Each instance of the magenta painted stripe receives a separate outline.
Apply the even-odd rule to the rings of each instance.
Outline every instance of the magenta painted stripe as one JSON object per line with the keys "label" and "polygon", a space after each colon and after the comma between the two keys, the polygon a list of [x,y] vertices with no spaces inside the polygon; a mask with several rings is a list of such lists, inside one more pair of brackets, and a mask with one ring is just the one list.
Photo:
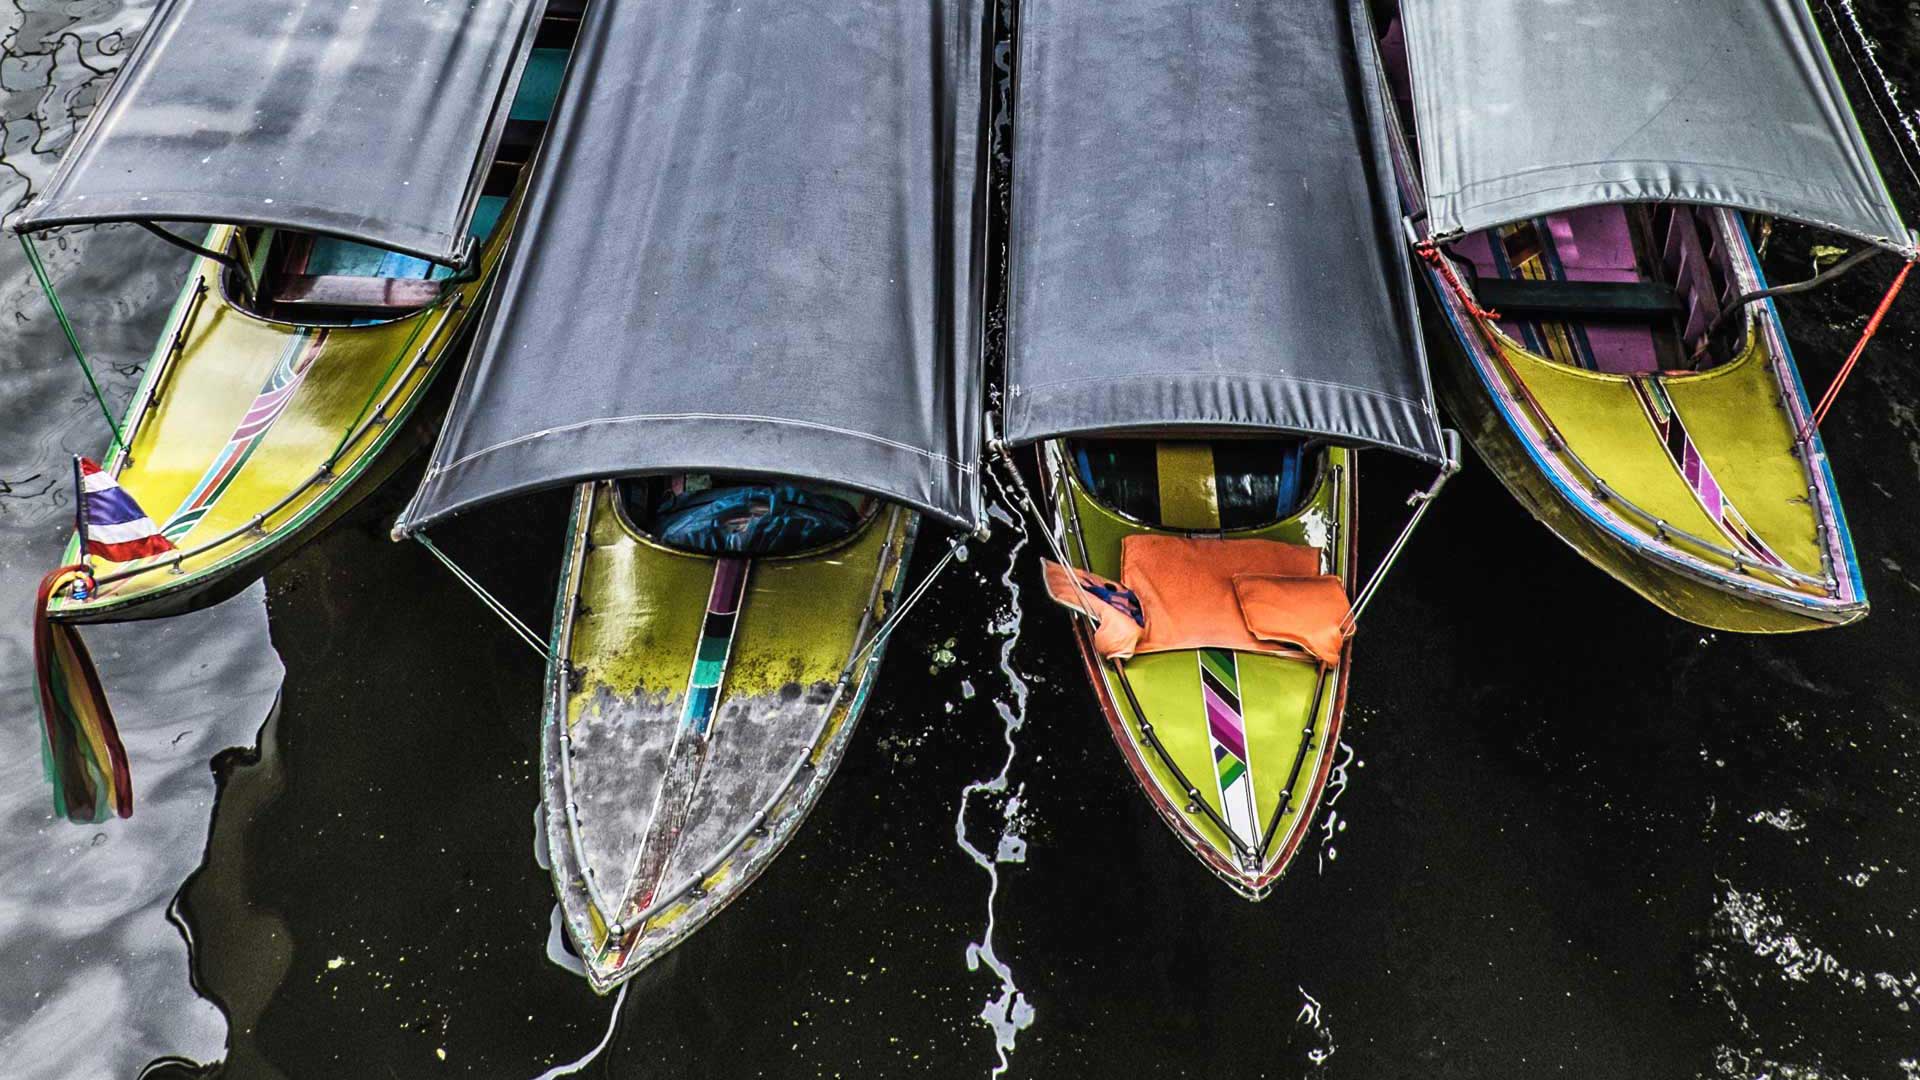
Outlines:
{"label": "magenta painted stripe", "polygon": [[1685,445],[1682,469],[1684,478],[1689,485],[1698,489],[1702,474],[1702,464],[1696,447],[1690,441]]}
{"label": "magenta painted stripe", "polygon": [[1722,493],[1710,472],[1703,472],[1697,490],[1710,516],[1717,522],[1722,518],[1724,506]]}
{"label": "magenta painted stripe", "polygon": [[716,614],[731,614],[737,611],[740,598],[741,586],[747,564],[747,560],[727,558],[718,561],[709,601],[708,612]]}
{"label": "magenta painted stripe", "polygon": [[1203,684],[1202,692],[1210,726],[1215,738],[1239,759],[1246,760],[1247,754],[1244,734],[1240,728],[1240,718],[1215,694]]}

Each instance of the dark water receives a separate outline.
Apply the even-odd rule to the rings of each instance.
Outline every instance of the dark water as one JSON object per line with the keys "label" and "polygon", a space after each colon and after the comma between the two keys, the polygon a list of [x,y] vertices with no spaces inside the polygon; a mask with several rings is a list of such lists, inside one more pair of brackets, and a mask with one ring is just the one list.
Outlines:
{"label": "dark water", "polygon": [[[984,1076],[1081,1077],[1920,1077],[1920,670],[1920,422],[1913,365],[1920,300],[1898,306],[1826,430],[1876,610],[1861,626],[1776,641],[1712,634],[1665,619],[1560,546],[1479,470],[1456,481],[1370,615],[1352,691],[1343,786],[1276,895],[1257,907],[1237,900],[1189,857],[1131,788],[1085,687],[1062,619],[1030,602],[1034,556],[1011,524],[949,575],[895,642],[878,694],[836,782],[796,842],[742,901],[635,981],[616,1009],[553,960],[550,886],[534,855],[539,662],[418,551],[385,541],[406,476],[248,595],[189,619],[90,633],[126,732],[143,803],[135,819],[85,829],[50,820],[39,765],[26,650],[30,585],[57,554],[66,527],[65,454],[100,450],[104,427],[17,252],[0,246],[0,596],[11,596],[0,637],[0,1075],[43,1078],[154,1077],[532,1077],[607,1045],[578,1075],[620,1077]],[[146,17],[147,5],[110,0],[13,0],[0,65],[1,207],[42,179]],[[75,231],[50,253],[58,284],[116,400],[127,396],[183,268],[175,253],[128,229]],[[441,543],[527,617],[548,611],[565,512],[552,498],[449,526]],[[1823,387],[1891,274],[1880,264],[1786,309],[1808,383]],[[1916,18],[1902,5],[1878,1],[1857,14],[1901,100],[1920,104]],[[1419,472],[1369,457],[1367,535],[1383,543]],[[1920,190],[1865,101],[1886,91],[1839,58],[1901,204],[1920,213]],[[1782,227],[1768,254],[1777,281],[1803,277],[1811,235]],[[1845,9],[1827,32],[1860,48]]]}

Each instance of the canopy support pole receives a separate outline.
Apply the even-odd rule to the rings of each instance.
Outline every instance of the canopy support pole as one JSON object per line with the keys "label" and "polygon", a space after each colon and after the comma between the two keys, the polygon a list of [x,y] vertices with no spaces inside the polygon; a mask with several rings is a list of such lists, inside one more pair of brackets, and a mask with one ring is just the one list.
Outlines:
{"label": "canopy support pole", "polygon": [[181,237],[149,221],[139,220],[133,223],[169,244],[220,263],[237,273],[246,285],[250,299],[254,291],[255,284],[252,279],[251,268],[239,258],[229,253],[216,251]]}
{"label": "canopy support pole", "polygon": [[486,606],[504,621],[511,630],[543,659],[550,664],[556,663],[556,656],[539,638],[532,629],[432,542],[422,530],[411,535],[439,561]]}
{"label": "canopy support pole", "polygon": [[[852,671],[866,655],[883,643],[910,611],[930,589],[946,569],[957,559],[963,559],[966,547],[964,538],[949,538],[949,548],[936,565],[905,599],[894,608],[874,633],[849,659],[845,670]],[[986,531],[983,525],[981,532],[974,535],[981,535]]]}
{"label": "canopy support pole", "polygon": [[1359,619],[1436,498],[1451,478],[1460,470],[1459,436],[1450,429],[1445,434],[1447,456],[1431,485],[1423,491],[1414,492],[1407,500],[1413,511],[1402,530],[1354,600],[1340,628],[1344,636],[1352,636]]}
{"label": "canopy support pole", "polygon": [[1915,262],[1911,261],[1904,264],[1864,328],[1861,336],[1798,436],[1799,441],[1804,443],[1822,422],[1870,341],[1878,330],[1887,312],[1904,285]]}
{"label": "canopy support pole", "polygon": [[1011,456],[1011,451],[999,434],[996,414],[988,412],[985,418],[986,433],[989,451],[999,463],[1007,477],[1006,485],[1016,493],[1022,513],[1030,519],[1047,543],[1056,561],[1069,571],[1068,575],[1074,585],[1081,614],[1097,626],[1099,617],[1065,550],[1064,546],[1043,515]]}
{"label": "canopy support pole", "polygon": [[122,448],[126,446],[120,427],[106,401],[90,364],[83,351],[73,327],[61,303],[30,235],[22,233],[19,238],[29,263],[53,311],[74,356],[109,427],[113,440],[112,448]]}

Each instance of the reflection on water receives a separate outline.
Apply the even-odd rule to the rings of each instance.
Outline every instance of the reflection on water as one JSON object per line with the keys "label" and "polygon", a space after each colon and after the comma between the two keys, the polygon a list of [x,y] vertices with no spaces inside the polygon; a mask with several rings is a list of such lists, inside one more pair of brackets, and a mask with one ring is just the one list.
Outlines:
{"label": "reflection on water", "polygon": [[[1877,608],[1862,626],[1776,641],[1705,633],[1667,620],[1564,550],[1475,469],[1440,502],[1360,638],[1344,746],[1319,830],[1317,874],[1299,864],[1265,904],[1242,903],[1193,862],[1133,788],[1086,687],[1063,616],[1021,613],[1033,554],[1012,521],[954,567],[896,638],[863,728],[807,828],[746,897],[612,1000],[595,997],[566,966],[526,810],[535,804],[540,667],[431,561],[384,540],[407,474],[258,588],[213,611],[165,622],[88,631],[135,762],[137,816],[82,829],[53,819],[41,777],[27,649],[29,588],[57,554],[70,516],[66,455],[102,448],[99,418],[16,248],[0,243],[0,309],[11,316],[0,369],[0,659],[0,1076],[179,1078],[221,1061],[227,1076],[717,1077],[1028,1076],[1920,1076],[1920,797],[1919,542],[1910,508],[1920,502],[1919,305],[1898,305],[1828,425],[1829,446]],[[147,16],[147,2],[17,0],[0,18],[0,208],[42,180]],[[51,270],[114,399],[129,394],[184,268],[181,256],[133,230],[75,230],[45,246]],[[565,515],[565,496],[450,526],[442,542],[524,618],[549,609]],[[1892,271],[1877,265],[1784,307],[1809,384],[1825,385]],[[1841,2],[1823,26],[1915,101],[1920,25],[1902,4]],[[1364,536],[1387,536],[1417,471],[1368,457]],[[1782,226],[1767,255],[1777,280],[1804,276],[1813,234]],[[1898,199],[1920,209],[1920,190],[1851,82]]]}
{"label": "reflection on water", "polygon": [[[197,994],[189,973],[188,943],[170,919],[171,903],[205,848],[216,783],[207,763],[226,747],[251,743],[279,688],[281,667],[268,642],[262,592],[256,588],[218,608],[168,622],[85,632],[117,712],[133,767],[137,815],[83,828],[55,819],[42,775],[29,639],[33,585],[58,557],[72,517],[68,455],[103,451],[102,421],[12,238],[0,245],[0,307],[10,331],[0,370],[0,598],[0,775],[0,1034],[0,1071],[13,1078],[131,1077],[165,1054],[202,1062],[221,1058],[228,1028],[218,1006]],[[41,179],[103,87],[149,5],[108,3],[22,3],[11,10],[0,82],[5,141],[0,157],[0,208],[14,209]],[[44,248],[47,262],[115,405],[129,396],[184,271],[184,258],[132,229],[76,230]]]}

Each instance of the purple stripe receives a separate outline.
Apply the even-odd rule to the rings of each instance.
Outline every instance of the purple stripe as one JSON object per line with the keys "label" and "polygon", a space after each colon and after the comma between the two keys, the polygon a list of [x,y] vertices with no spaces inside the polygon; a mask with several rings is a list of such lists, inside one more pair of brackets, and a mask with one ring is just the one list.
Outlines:
{"label": "purple stripe", "polygon": [[1723,514],[1724,506],[1722,494],[1710,472],[1703,469],[1698,487],[1699,493],[1710,515],[1718,523]]}
{"label": "purple stripe", "polygon": [[1202,691],[1210,726],[1215,739],[1241,760],[1245,762],[1247,755],[1244,734],[1239,728],[1240,718],[1209,688],[1203,684]]}
{"label": "purple stripe", "polygon": [[731,558],[718,559],[710,597],[708,611],[714,614],[731,614],[737,611],[747,560]]}
{"label": "purple stripe", "polygon": [[122,489],[115,487],[101,491],[88,493],[85,497],[87,522],[91,525],[112,525],[123,524],[147,516],[132,498]]}

